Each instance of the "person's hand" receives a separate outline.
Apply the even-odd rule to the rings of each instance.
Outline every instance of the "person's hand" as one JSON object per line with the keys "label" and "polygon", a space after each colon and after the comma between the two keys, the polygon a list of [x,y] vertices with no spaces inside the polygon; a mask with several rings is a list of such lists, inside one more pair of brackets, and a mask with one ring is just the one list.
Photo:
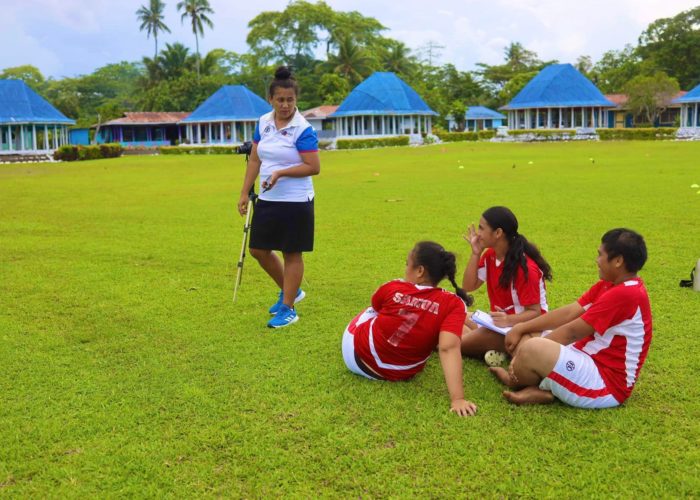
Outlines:
{"label": "person's hand", "polygon": [[474,416],[477,411],[477,406],[473,403],[464,399],[456,399],[451,402],[451,407],[450,412],[454,412],[459,416],[465,417],[466,416]]}
{"label": "person's hand", "polygon": [[266,191],[272,189],[278,180],[280,176],[278,171],[275,171],[264,181],[262,183],[263,190]]}
{"label": "person's hand", "polygon": [[246,215],[248,208],[249,199],[249,195],[247,194],[242,194],[239,200],[237,205],[238,211],[241,216]]}
{"label": "person's hand", "polygon": [[507,317],[507,313],[500,311],[496,311],[489,313],[492,319],[495,326],[502,327],[506,327],[510,326]]}
{"label": "person's hand", "polygon": [[505,347],[507,352],[512,355],[520,342],[524,333],[521,328],[519,324],[515,324],[507,333],[505,337]]}
{"label": "person's hand", "polygon": [[471,248],[474,255],[480,256],[483,252],[484,248],[483,244],[480,239],[473,224],[468,227],[468,233],[462,236],[466,241],[470,243]]}

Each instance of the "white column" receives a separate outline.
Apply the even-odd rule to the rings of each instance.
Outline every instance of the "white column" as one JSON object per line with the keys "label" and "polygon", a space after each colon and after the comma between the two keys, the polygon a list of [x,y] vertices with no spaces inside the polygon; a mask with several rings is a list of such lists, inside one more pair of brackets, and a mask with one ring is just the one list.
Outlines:
{"label": "white column", "polygon": [[386,117],[384,116],[382,116],[381,121],[381,133],[382,135],[386,135]]}
{"label": "white column", "polygon": [[700,124],[698,120],[698,104],[700,104],[696,102],[695,105],[695,117],[693,125],[694,128],[697,128]]}
{"label": "white column", "polygon": [[235,120],[234,122],[231,122],[232,132],[232,142],[236,143],[237,141],[238,143],[237,137],[236,124]]}
{"label": "white column", "polygon": [[224,126],[223,122],[220,122],[220,133],[219,142],[222,143],[224,142]]}
{"label": "white column", "polygon": [[24,124],[20,125],[20,146],[21,144],[20,151],[21,151],[25,150],[25,146],[24,129]]}

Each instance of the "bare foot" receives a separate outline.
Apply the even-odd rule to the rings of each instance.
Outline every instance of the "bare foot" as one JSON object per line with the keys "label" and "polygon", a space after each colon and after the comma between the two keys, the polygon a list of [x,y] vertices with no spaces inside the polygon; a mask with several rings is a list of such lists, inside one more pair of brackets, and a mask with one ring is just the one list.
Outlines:
{"label": "bare foot", "polygon": [[501,367],[490,367],[489,370],[500,382],[510,388],[517,388],[518,386],[516,382],[513,379],[508,371]]}
{"label": "bare foot", "polygon": [[554,401],[554,397],[551,392],[542,390],[535,386],[530,386],[516,392],[506,391],[502,392],[504,397],[508,401],[517,405],[534,404],[547,404]]}

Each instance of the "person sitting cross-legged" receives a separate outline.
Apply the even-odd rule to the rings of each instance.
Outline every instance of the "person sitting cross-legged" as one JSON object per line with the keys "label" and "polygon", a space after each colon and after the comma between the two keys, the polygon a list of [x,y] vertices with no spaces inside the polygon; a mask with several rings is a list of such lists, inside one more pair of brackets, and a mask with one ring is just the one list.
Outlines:
{"label": "person sitting cross-legged", "polygon": [[[648,295],[642,280],[636,275],[647,259],[646,245],[642,236],[630,229],[619,228],[608,231],[602,238],[597,260],[600,280],[575,302],[523,323],[515,325],[507,334],[505,344],[508,351],[515,354],[508,371],[502,368],[490,368],[499,380],[513,390],[503,392],[504,397],[514,404],[538,404],[551,402],[556,398],[571,406],[594,409],[620,406],[630,395],[647,356],[652,337],[652,319]],[[523,339],[524,335],[542,332],[552,330],[547,336]]]}

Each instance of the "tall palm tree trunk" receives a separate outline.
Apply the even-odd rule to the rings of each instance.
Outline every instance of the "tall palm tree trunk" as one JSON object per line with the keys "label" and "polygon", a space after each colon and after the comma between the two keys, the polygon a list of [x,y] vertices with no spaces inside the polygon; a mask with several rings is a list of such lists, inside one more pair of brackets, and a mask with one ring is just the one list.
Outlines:
{"label": "tall palm tree trunk", "polygon": [[199,80],[200,76],[200,56],[198,42],[198,37],[196,32],[195,30],[196,46],[196,51],[197,53],[196,66],[197,77]]}

